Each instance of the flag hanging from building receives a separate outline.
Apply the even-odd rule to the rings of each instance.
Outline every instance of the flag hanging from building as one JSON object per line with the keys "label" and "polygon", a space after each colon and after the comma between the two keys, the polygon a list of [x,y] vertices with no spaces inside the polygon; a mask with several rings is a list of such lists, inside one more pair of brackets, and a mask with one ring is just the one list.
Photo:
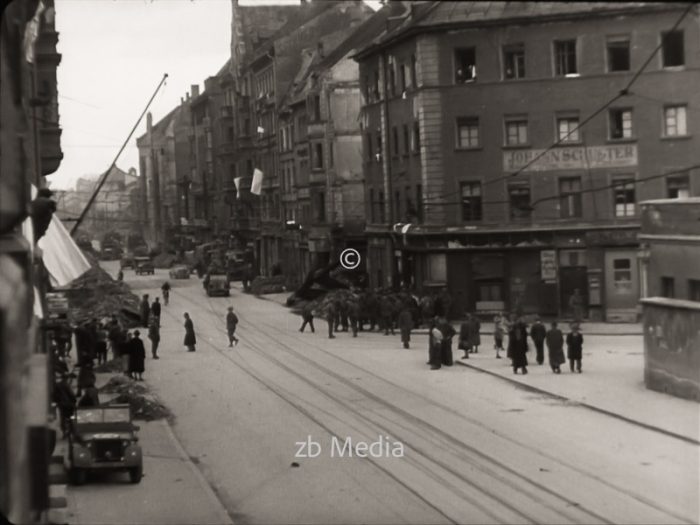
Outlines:
{"label": "flag hanging from building", "polygon": [[234,179],[234,183],[236,188],[237,194],[237,198],[241,199],[240,198],[241,192],[240,188],[240,184],[242,179],[242,177],[235,177]]}
{"label": "flag hanging from building", "polygon": [[263,172],[257,168],[254,171],[250,191],[252,194],[259,195],[261,194],[262,186]]}
{"label": "flag hanging from building", "polygon": [[27,24],[25,29],[23,47],[26,61],[30,63],[34,63],[35,49],[34,51],[35,42],[38,36],[39,30],[40,18],[45,8],[44,4],[40,1],[37,6],[36,12],[31,20]]}

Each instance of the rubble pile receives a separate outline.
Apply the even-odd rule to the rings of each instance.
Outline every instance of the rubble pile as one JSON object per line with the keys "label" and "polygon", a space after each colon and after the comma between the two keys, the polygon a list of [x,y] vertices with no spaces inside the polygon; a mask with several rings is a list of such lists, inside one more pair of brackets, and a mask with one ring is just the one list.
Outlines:
{"label": "rubble pile", "polygon": [[177,255],[168,253],[162,253],[157,255],[153,259],[153,263],[155,268],[164,269],[168,269],[178,262],[179,262],[179,258]]}
{"label": "rubble pile", "polygon": [[283,275],[277,275],[279,276],[267,277],[257,276],[252,282],[250,287],[251,291],[254,295],[260,295],[286,292],[286,277]]}
{"label": "rubble pile", "polygon": [[127,284],[114,279],[100,267],[96,258],[89,253],[84,253],[91,265],[91,269],[74,281],[64,292],[68,298],[74,321],[79,322],[93,318],[101,319],[115,314],[123,326],[131,328],[139,325],[140,316],[139,311],[139,298],[131,292]]}
{"label": "rubble pile", "polygon": [[149,392],[145,385],[138,383],[124,375],[117,375],[110,378],[110,380],[98,390],[101,392],[123,394],[145,394]]}
{"label": "rubble pile", "polygon": [[99,389],[102,393],[119,394],[107,402],[107,404],[129,404],[134,418],[147,421],[173,417],[171,411],[159,400],[157,396],[149,392],[148,388],[143,384],[135,381],[125,376],[118,375],[111,378],[104,386]]}

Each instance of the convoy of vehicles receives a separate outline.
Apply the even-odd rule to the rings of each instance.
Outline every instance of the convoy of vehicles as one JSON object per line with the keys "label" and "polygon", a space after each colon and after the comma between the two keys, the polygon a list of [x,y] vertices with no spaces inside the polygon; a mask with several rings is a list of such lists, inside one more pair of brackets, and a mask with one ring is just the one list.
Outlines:
{"label": "convoy of vehicles", "polygon": [[134,268],[136,275],[147,274],[154,275],[155,271],[154,263],[150,257],[134,257]]}
{"label": "convoy of vehicles", "polygon": [[78,407],[72,418],[68,441],[68,452],[69,472],[74,484],[84,484],[88,471],[101,470],[119,470],[128,472],[131,483],[140,483],[143,473],[143,463],[142,450],[138,442],[138,426],[133,424],[130,405],[102,405],[88,408]]}

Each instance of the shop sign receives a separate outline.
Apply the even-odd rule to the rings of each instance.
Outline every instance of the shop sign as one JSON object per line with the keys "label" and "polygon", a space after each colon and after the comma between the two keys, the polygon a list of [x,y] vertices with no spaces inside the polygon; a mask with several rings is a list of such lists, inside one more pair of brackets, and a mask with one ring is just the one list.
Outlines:
{"label": "shop sign", "polygon": [[637,230],[605,230],[603,231],[590,231],[586,233],[586,242],[590,245],[622,245],[637,244]]}
{"label": "shop sign", "polygon": [[559,147],[548,150],[539,149],[515,150],[503,151],[503,169],[507,172],[514,172],[527,166],[526,171],[548,171],[574,169],[585,169],[631,167],[637,166],[637,144],[620,144],[622,145]]}
{"label": "shop sign", "polygon": [[547,281],[555,281],[557,276],[556,250],[543,250],[540,252],[541,264],[541,276],[542,280]]}

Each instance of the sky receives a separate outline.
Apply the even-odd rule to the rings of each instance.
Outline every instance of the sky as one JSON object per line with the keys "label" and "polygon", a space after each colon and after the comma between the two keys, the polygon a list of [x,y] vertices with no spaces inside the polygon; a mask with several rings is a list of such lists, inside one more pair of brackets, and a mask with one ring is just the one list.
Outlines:
{"label": "sky", "polygon": [[[59,34],[58,51],[63,56],[57,72],[60,123],[63,131],[61,140],[64,157],[58,170],[48,178],[52,189],[71,189],[79,177],[99,175],[107,170],[165,73],[169,76],[149,108],[155,124],[176,106],[195,83],[202,91],[205,78],[217,73],[229,58],[232,13],[231,0],[55,0],[56,11],[55,24]],[[146,133],[146,120],[144,116],[117,162],[117,166],[126,171],[132,167],[139,169],[136,138]],[[271,4],[298,4],[300,0],[239,0],[240,5]],[[366,2],[377,10],[376,2]]]}

